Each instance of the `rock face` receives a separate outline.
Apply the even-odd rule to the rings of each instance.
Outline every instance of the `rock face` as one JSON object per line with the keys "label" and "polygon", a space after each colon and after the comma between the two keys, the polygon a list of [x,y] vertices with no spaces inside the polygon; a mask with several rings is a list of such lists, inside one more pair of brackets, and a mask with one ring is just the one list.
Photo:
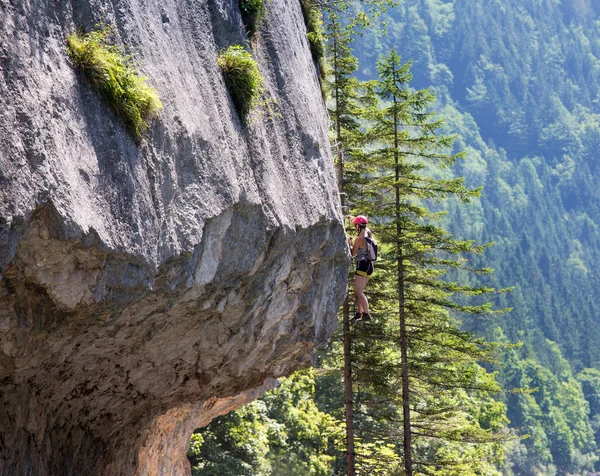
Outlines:
{"label": "rock face", "polygon": [[[337,307],[344,293],[348,260],[327,136],[327,119],[298,0],[268,0],[266,17],[251,46],[265,80],[264,102],[245,128],[240,123],[215,61],[219,50],[247,40],[236,0],[0,0],[0,203],[0,475],[79,475],[184,474],[190,470],[184,455],[191,430],[256,397],[265,384],[308,363],[313,352],[333,331]],[[139,68],[157,90],[165,107],[140,146],[134,144],[123,125],[68,61],[64,39],[79,26],[89,29],[101,21],[115,26],[116,39],[134,54]]]}

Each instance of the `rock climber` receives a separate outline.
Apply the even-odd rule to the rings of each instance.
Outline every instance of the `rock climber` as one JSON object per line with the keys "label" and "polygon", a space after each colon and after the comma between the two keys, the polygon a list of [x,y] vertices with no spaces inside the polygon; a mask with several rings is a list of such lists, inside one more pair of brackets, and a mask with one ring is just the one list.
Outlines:
{"label": "rock climber", "polygon": [[352,321],[367,321],[371,320],[371,316],[369,312],[369,304],[366,296],[364,290],[369,279],[373,272],[374,268],[373,264],[369,257],[366,238],[371,231],[367,228],[368,220],[363,214],[355,217],[348,217],[352,222],[358,235],[354,240],[348,236],[348,242],[352,257],[356,257],[355,285],[355,289],[357,304],[357,310]]}

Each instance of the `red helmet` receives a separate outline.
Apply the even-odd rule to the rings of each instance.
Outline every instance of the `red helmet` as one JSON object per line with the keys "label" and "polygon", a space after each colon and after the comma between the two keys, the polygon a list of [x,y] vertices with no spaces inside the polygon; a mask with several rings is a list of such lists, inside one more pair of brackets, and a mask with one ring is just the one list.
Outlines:
{"label": "red helmet", "polygon": [[365,216],[361,215],[357,216],[353,219],[353,224],[356,225],[360,225],[365,226],[368,224],[368,220]]}

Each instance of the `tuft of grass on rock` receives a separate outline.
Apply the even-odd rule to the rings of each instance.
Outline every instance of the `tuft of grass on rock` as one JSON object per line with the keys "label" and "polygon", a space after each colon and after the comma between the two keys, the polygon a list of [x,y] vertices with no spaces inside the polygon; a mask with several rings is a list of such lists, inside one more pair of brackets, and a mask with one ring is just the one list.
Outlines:
{"label": "tuft of grass on rock", "polygon": [[142,135],[148,128],[147,121],[156,117],[162,105],[155,90],[146,83],[147,79],[138,73],[131,57],[124,54],[121,49],[116,46],[109,44],[107,38],[111,31],[111,26],[87,33],[78,32],[67,36],[67,50],[76,68],[80,70],[106,101],[113,110],[124,122],[128,130],[138,143],[141,139]]}
{"label": "tuft of grass on rock", "polygon": [[263,18],[265,13],[264,0],[239,0],[239,6],[242,16],[245,25],[249,35],[253,36],[258,29],[260,22]]}
{"label": "tuft of grass on rock", "polygon": [[223,74],[225,82],[227,86],[237,111],[244,122],[253,105],[259,97],[262,86],[262,78],[257,64],[252,55],[239,45],[234,45],[221,52],[217,60]]}

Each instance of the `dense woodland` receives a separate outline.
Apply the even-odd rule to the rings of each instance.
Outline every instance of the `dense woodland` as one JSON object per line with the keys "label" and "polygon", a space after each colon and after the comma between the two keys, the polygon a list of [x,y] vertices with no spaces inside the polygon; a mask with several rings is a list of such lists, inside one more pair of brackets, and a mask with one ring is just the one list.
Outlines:
{"label": "dense woodland", "polygon": [[[597,279],[595,265],[600,257],[600,206],[596,155],[600,150],[600,6],[592,0],[402,0],[382,11],[371,4],[321,6],[327,65],[323,80],[332,119],[332,141],[338,167],[343,162],[342,184],[352,212],[370,215],[383,253],[369,288],[375,320],[341,328],[328,347],[320,352],[315,369],[295,375],[263,399],[215,421],[194,435],[189,454],[195,475],[313,475],[347,474],[343,338],[349,339],[352,370],[356,474],[525,475],[590,474],[600,470],[600,302],[596,297]],[[393,118],[403,117],[396,131],[403,131],[396,144],[390,143]],[[411,415],[412,447],[407,451],[403,426]],[[404,312],[407,363],[403,358],[400,323]],[[401,73],[394,81],[396,93],[390,90],[390,68]],[[407,305],[403,298],[421,303],[419,307]],[[415,469],[406,469],[407,454]],[[411,394],[409,406],[401,399]]]}

